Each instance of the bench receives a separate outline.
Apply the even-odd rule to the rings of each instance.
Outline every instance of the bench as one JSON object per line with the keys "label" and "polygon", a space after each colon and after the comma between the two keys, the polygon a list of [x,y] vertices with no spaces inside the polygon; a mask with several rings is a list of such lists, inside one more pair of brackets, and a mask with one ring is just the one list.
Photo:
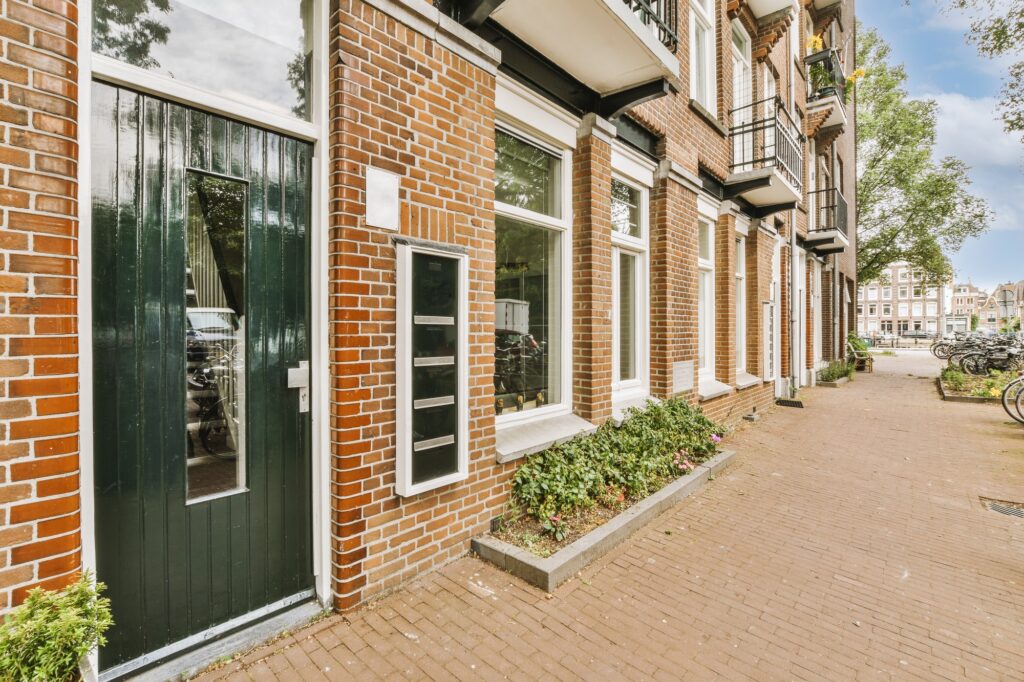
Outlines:
{"label": "bench", "polygon": [[848,362],[854,364],[855,370],[873,373],[873,365],[874,357],[866,350],[856,350],[852,344],[848,343],[847,346]]}

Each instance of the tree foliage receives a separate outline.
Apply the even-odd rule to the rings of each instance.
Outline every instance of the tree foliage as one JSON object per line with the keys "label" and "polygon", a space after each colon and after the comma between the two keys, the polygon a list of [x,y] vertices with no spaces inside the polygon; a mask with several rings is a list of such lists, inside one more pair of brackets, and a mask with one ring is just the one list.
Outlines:
{"label": "tree foliage", "polygon": [[950,0],[950,8],[955,11],[969,12],[973,19],[971,29],[967,36],[969,41],[977,46],[980,53],[990,58],[1017,56],[1022,58],[1010,65],[1004,84],[1000,111],[1007,132],[1024,132],[1024,0]]}
{"label": "tree foliage", "polygon": [[153,43],[166,44],[169,33],[168,27],[156,19],[160,13],[170,13],[169,0],[97,0],[93,7],[93,48],[101,53],[142,68],[153,69],[160,66],[150,53]]}
{"label": "tree foliage", "polygon": [[890,63],[890,48],[875,31],[862,28],[858,34],[858,64],[866,70],[868,76],[859,83],[857,92],[858,216],[858,281],[866,282],[880,279],[889,263],[906,260],[924,273],[927,284],[938,284],[949,280],[953,272],[948,255],[958,250],[965,240],[981,234],[989,227],[991,213],[985,201],[970,193],[969,167],[961,160],[951,157],[934,159],[937,103],[932,100],[911,99],[905,89],[906,73],[902,66]]}

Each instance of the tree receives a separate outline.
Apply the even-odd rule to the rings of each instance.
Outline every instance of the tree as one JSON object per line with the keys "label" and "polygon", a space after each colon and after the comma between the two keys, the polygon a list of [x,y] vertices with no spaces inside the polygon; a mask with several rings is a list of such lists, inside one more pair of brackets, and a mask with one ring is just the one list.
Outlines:
{"label": "tree", "polygon": [[970,331],[977,331],[979,324],[979,316],[976,314],[972,314],[970,320]]}
{"label": "tree", "polygon": [[149,54],[153,43],[165,44],[169,35],[169,28],[157,20],[158,13],[167,13],[171,11],[169,0],[97,0],[93,7],[93,48],[99,52],[139,67],[149,69],[157,68],[160,64]]}
{"label": "tree", "polygon": [[948,255],[958,250],[966,239],[979,235],[988,229],[992,216],[986,202],[970,193],[969,166],[955,157],[934,158],[937,104],[932,100],[911,99],[905,89],[906,73],[903,66],[890,64],[890,48],[875,30],[859,29],[857,62],[868,74],[858,85],[856,96],[858,132],[857,146],[858,260],[858,280],[864,283],[880,279],[889,263],[905,260],[923,272],[926,284],[934,286],[950,281],[953,273]]}
{"label": "tree", "polygon": [[1008,75],[1004,82],[1000,111],[1007,132],[1024,132],[1024,0],[950,0],[950,8],[955,11],[966,11],[973,16],[971,30],[967,35],[968,41],[976,45],[981,54],[990,58],[1017,56],[1021,58],[1009,66]]}

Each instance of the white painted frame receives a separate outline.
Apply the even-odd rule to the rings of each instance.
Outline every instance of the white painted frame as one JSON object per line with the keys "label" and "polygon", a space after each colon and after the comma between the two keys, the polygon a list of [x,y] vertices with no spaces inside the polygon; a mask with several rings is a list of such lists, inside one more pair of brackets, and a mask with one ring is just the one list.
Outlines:
{"label": "white painted frame", "polygon": [[560,383],[559,401],[519,412],[506,412],[495,417],[495,425],[498,429],[525,422],[571,413],[573,396],[572,375],[573,350],[572,337],[572,155],[575,142],[575,128],[570,148],[559,118],[561,111],[523,98],[507,97],[508,101],[514,103],[515,113],[536,124],[554,126],[550,134],[546,135],[529,125],[517,125],[507,111],[499,112],[496,129],[516,137],[560,158],[559,194],[561,205],[558,218],[496,201],[494,205],[496,214],[550,230],[559,235],[558,284],[560,288],[559,333],[560,338],[558,379]]}
{"label": "white painted frame", "polygon": [[747,302],[748,298],[747,285],[746,234],[737,230],[735,237],[736,258],[735,281],[736,288],[735,317],[736,370],[737,374],[743,374],[747,372],[748,365],[747,330],[748,317],[747,310]]}
{"label": "white painted frame", "polygon": [[[93,0],[79,0],[78,119],[79,166],[78,171],[78,293],[80,485],[82,568],[96,573],[95,478],[93,425],[94,409],[92,319],[91,126],[92,80],[103,80],[314,143],[311,167],[310,281],[311,331],[311,442],[313,565],[315,597],[326,608],[333,599],[331,541],[331,459],[329,422],[329,307],[328,216],[329,158],[328,35],[330,13],[328,0],[314,0],[313,58],[311,64],[311,122],[262,110],[164,76],[91,53]],[[98,650],[94,649],[83,661],[82,672],[87,682],[99,679]]]}
{"label": "white painted frame", "polygon": [[[704,289],[703,298],[698,300],[698,379],[702,381],[714,380],[716,371],[716,303],[715,299],[716,257],[716,238],[717,218],[719,207],[701,196],[698,199],[698,244],[697,255],[698,277],[707,276],[707,285]],[[708,258],[701,258],[699,244],[700,223],[708,224],[709,252]],[[706,367],[700,365],[700,347],[704,348],[704,356],[708,363]],[[700,326],[700,310],[702,306],[704,325]]]}
{"label": "white painted frame", "polygon": [[[469,474],[469,326],[469,254],[448,249],[434,248],[423,244],[397,243],[396,248],[396,448],[396,493],[405,498],[467,479]],[[458,469],[454,473],[419,483],[412,482],[412,459],[415,455],[412,446],[413,400],[412,377],[413,343],[412,303],[414,286],[412,268],[413,255],[420,253],[444,257],[458,261],[458,318],[455,322],[458,344],[455,364],[457,371],[456,392]]]}
{"label": "white painted frame", "polygon": [[[713,115],[717,117],[717,99],[718,93],[716,67],[718,48],[717,22],[713,11],[718,0],[691,0],[689,17],[690,69],[690,97],[697,102]],[[703,73],[699,73],[698,61],[694,56],[696,48],[696,30],[698,25],[706,31],[708,36],[707,51]],[[701,81],[705,84],[708,101],[702,101],[698,96],[698,85]]]}
{"label": "white painted frame", "polygon": [[[650,190],[614,173],[613,178],[638,192],[639,221],[640,237],[636,238],[612,231],[612,326],[613,338],[612,367],[613,373],[612,384],[613,404],[649,394],[649,318],[650,314],[649,279],[649,253],[648,249]],[[621,312],[619,304],[619,293],[621,284],[620,257],[621,253],[635,259],[636,267],[633,297],[633,323],[635,331],[635,379],[622,380],[620,374],[620,332]]]}

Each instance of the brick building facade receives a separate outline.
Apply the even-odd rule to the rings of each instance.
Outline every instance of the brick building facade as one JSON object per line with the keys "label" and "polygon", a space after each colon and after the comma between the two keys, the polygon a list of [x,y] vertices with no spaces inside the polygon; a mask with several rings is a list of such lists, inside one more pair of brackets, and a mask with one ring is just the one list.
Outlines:
{"label": "brick building facade", "polygon": [[107,679],[131,673],[243,624],[309,600],[350,609],[460,554],[503,508],[518,461],[554,442],[589,431],[653,397],[684,396],[727,425],[814,380],[816,368],[841,354],[855,318],[855,93],[847,86],[855,55],[854,0],[695,0],[661,3],[583,0],[562,3],[387,0],[262,2],[213,16],[172,0],[169,10],[133,3],[10,0],[0,22],[6,103],[2,108],[2,430],[0,449],[0,609],[18,604],[32,586],[58,587],[86,567],[108,583],[118,625],[92,664]]}
{"label": "brick building facade", "polygon": [[901,336],[911,332],[922,332],[933,336],[945,334],[948,314],[948,293],[946,285],[929,286],[924,283],[922,273],[906,262],[896,262],[889,266],[882,280],[865,284],[859,287],[857,297],[858,320],[857,325],[858,333],[866,336],[893,335]]}

